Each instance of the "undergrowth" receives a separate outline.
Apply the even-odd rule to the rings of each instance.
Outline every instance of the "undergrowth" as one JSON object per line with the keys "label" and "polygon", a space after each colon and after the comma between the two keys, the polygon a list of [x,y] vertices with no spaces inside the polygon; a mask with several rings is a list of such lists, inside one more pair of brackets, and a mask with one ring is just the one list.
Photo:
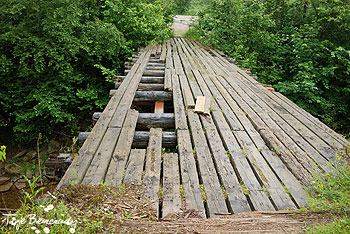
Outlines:
{"label": "undergrowth", "polygon": [[324,211],[332,213],[337,216],[332,223],[307,228],[307,233],[350,233],[350,170],[349,164],[347,162],[343,162],[341,157],[337,154],[337,161],[332,163],[333,169],[331,172],[323,176],[316,176],[313,184],[310,189],[311,198],[310,199],[310,209],[314,211]]}

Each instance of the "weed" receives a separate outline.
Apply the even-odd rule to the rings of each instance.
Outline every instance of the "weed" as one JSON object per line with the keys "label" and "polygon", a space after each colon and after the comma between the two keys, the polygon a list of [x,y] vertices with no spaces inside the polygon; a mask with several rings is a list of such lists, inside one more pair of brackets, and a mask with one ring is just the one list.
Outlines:
{"label": "weed", "polygon": [[206,192],[203,184],[200,185],[201,194],[202,192],[203,201],[206,202],[207,200]]}
{"label": "weed", "polygon": [[0,161],[5,162],[6,160],[6,146],[2,145],[1,147],[0,145]]}
{"label": "weed", "polygon": [[250,192],[249,191],[246,186],[242,183],[241,182],[240,186],[245,196],[246,194],[246,196],[249,195]]}

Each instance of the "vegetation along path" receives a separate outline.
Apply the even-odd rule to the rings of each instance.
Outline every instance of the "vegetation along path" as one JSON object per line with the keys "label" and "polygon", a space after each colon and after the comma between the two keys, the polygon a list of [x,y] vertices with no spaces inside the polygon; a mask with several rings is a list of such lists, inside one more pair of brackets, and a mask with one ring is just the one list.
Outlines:
{"label": "vegetation along path", "polygon": [[312,182],[314,173],[330,172],[334,169],[331,162],[338,160],[335,154],[348,144],[347,140],[279,93],[269,90],[232,63],[221,53],[202,44],[198,41],[182,38],[173,38],[154,46],[148,46],[135,56],[124,76],[116,77],[116,89],[111,91],[111,99],[64,176],[58,185],[58,189],[73,184],[97,185],[105,183],[115,186],[123,184],[142,184],[146,198],[151,200],[159,218],[167,217],[185,210],[196,210],[198,216],[210,218],[235,213],[299,208],[307,204],[307,200],[303,185],[308,185]]}

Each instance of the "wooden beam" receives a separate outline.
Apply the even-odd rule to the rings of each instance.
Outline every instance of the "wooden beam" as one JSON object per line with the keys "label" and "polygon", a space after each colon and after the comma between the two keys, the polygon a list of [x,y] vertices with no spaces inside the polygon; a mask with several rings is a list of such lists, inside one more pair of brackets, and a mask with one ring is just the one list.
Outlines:
{"label": "wooden beam", "polygon": [[137,127],[142,129],[159,128],[166,128],[171,129],[175,128],[175,117],[174,113],[140,113],[138,119],[137,123]]}
{"label": "wooden beam", "polygon": [[[149,140],[149,132],[147,131],[136,131],[134,136],[133,143],[132,147],[135,148],[147,148],[147,147]],[[165,148],[172,148],[176,147],[177,137],[175,132],[164,132],[163,130],[162,137],[162,147]]]}
{"label": "wooden beam", "polygon": [[162,84],[141,84],[143,83],[139,84],[137,91],[163,91],[164,89],[164,85]]}
{"label": "wooden beam", "polygon": [[172,97],[171,93],[170,93],[163,91],[137,91],[135,96],[134,101],[138,102],[140,101],[144,102],[145,101],[171,101],[173,97]]}

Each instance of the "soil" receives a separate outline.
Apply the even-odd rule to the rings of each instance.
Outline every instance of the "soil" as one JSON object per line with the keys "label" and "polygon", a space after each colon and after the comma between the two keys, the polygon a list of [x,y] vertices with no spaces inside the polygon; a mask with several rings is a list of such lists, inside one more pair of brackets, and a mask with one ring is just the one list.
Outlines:
{"label": "soil", "polygon": [[164,220],[157,222],[125,220],[118,228],[121,233],[303,233],[307,226],[324,223],[331,221],[332,217],[330,214],[309,212],[284,214],[276,213],[250,212],[252,213],[245,213],[232,215],[219,219],[193,219],[193,218],[173,220]]}
{"label": "soil", "polygon": [[[152,207],[152,202],[142,197],[142,187],[136,186],[131,186],[115,188],[104,186],[92,186],[78,185],[78,186],[66,188],[59,192],[59,199],[63,200],[68,207],[81,211],[86,214],[87,209],[95,215],[86,218],[92,219],[103,220],[105,226],[104,233],[110,233],[113,231],[119,233],[302,233],[307,226],[329,222],[334,218],[332,214],[316,212],[295,210],[289,211],[253,212],[228,215],[224,215],[220,218],[210,219],[205,219],[198,216],[194,210],[186,210],[179,214],[175,214],[168,218],[157,221],[155,211]],[[104,212],[116,214],[112,219],[104,217]],[[112,226],[114,229],[107,229]]]}

